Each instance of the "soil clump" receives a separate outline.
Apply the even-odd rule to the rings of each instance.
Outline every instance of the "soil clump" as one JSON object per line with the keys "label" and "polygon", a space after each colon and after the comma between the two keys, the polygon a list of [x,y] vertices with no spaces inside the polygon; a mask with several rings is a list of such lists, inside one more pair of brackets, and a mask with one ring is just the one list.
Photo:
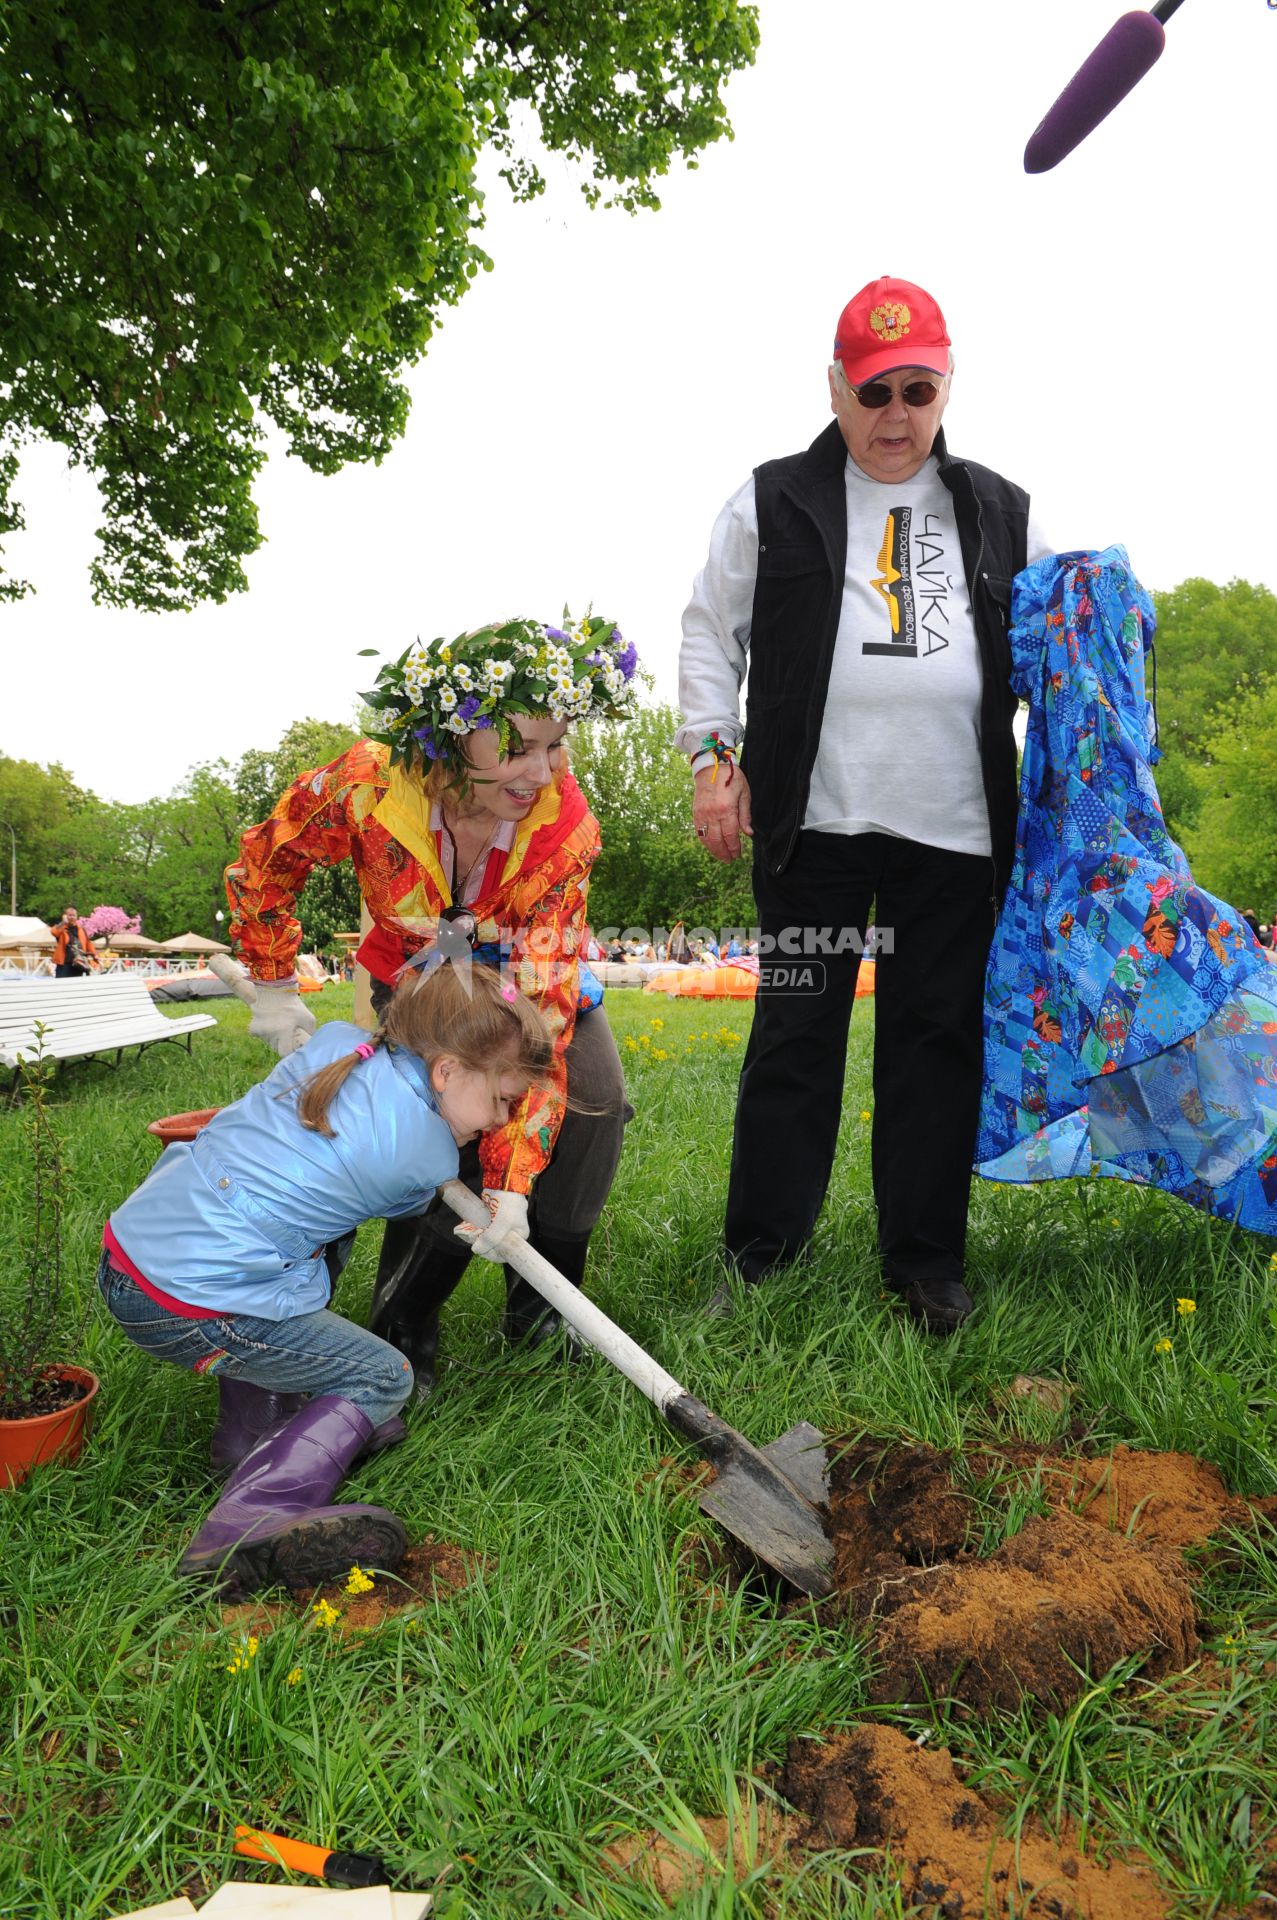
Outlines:
{"label": "soil clump", "polygon": [[[930,1448],[862,1443],[842,1454],[831,1472],[831,1521],[838,1592],[826,1607],[872,1627],[877,1667],[870,1697],[877,1704],[946,1697],[973,1711],[1017,1707],[1024,1695],[1056,1709],[1077,1696],[1087,1682],[1128,1656],[1146,1655],[1144,1672],[1153,1679],[1185,1667],[1198,1652],[1192,1591],[1181,1551],[1244,1513],[1209,1467],[1186,1456],[1136,1454],[1122,1447],[1104,1460],[1080,1461],[1034,1457],[1033,1467],[1052,1511],[1032,1518],[986,1558],[974,1548],[976,1501],[956,1487],[950,1460]],[[1031,1478],[1028,1461],[1014,1463],[1013,1477]]]}
{"label": "soil clump", "polygon": [[1017,1835],[1006,1835],[991,1805],[959,1781],[947,1750],[928,1752],[891,1727],[865,1725],[823,1744],[796,1740],[772,1784],[804,1819],[798,1840],[809,1849],[882,1849],[889,1853],[907,1900],[929,1903],[943,1920],[984,1920],[984,1916],[1014,1916],[1014,1920],[1164,1920],[1170,1904],[1147,1863],[1132,1853],[1101,1863],[1080,1851],[1067,1832],[1054,1839],[1034,1820],[1026,1821]]}

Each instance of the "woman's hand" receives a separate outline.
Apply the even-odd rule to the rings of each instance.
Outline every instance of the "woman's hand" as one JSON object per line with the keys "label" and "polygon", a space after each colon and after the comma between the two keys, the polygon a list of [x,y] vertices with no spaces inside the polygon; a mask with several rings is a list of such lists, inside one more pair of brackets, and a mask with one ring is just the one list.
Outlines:
{"label": "woman's hand", "polygon": [[740,856],[742,838],[752,839],[751,803],[748,783],[738,764],[727,760],[703,768],[694,776],[693,821],[698,836],[710,854],[722,863],[733,861]]}

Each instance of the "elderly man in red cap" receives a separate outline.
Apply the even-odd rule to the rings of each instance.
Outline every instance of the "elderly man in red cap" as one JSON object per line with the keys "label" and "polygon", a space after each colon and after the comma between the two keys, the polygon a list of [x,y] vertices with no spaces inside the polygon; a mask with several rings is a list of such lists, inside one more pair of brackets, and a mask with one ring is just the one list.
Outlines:
{"label": "elderly man in red cap", "polygon": [[[941,427],[954,370],[950,338],[939,304],[914,283],[883,276],[858,292],[840,315],[828,379],[834,420],[804,452],[763,463],[722,509],[683,621],[680,748],[692,756],[694,827],[713,857],[730,862],[751,837],[762,955],[754,1024],[741,1075],[726,1214],[726,1253],[741,1281],[752,1284],[806,1254],[830,1178],[841,1114],[847,1033],[864,931],[872,915],[878,934],[872,1169],[883,1280],[927,1330],[953,1332],[973,1309],[964,1274],[966,1220],[981,1079],[983,977],[1000,894],[1010,874],[1016,819],[1016,752],[1007,629],[1012,576],[1050,549],[1033,526],[1027,492],[999,474],[949,453]],[[748,668],[747,712],[742,730],[739,694]],[[724,1287],[710,1310],[732,1310]]]}

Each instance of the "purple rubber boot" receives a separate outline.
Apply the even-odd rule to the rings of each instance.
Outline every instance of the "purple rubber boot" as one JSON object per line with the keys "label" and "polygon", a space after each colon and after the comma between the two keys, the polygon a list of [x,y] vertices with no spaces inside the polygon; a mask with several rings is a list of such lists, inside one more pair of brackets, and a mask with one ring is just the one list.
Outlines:
{"label": "purple rubber boot", "polygon": [[357,1565],[394,1571],[405,1552],[406,1537],[399,1519],[385,1509],[359,1504],[336,1506],[328,1504],[350,1467],[374,1435],[372,1423],[355,1405],[334,1394],[310,1400],[287,1424],[263,1438],[233,1471],[218,1503],[182,1557],[179,1571],[212,1580],[226,1598],[242,1598],[278,1585],[292,1589],[325,1584]]}
{"label": "purple rubber boot", "polygon": [[[219,1411],[210,1445],[210,1461],[215,1472],[225,1474],[238,1465],[261,1440],[288,1422],[309,1402],[305,1393],[281,1393],[241,1380],[219,1375]],[[364,1458],[399,1444],[406,1438],[407,1427],[397,1414],[375,1428],[359,1457]]]}
{"label": "purple rubber boot", "polygon": [[219,1410],[210,1445],[210,1461],[215,1471],[224,1474],[239,1464],[259,1441],[301,1410],[308,1397],[304,1394],[279,1393],[243,1380],[223,1376],[218,1378]]}

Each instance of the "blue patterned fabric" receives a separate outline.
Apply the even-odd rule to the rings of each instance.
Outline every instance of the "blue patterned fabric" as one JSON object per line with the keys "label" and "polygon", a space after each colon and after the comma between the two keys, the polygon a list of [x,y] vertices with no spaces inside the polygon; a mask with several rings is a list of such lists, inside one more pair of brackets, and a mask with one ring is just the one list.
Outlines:
{"label": "blue patterned fabric", "polygon": [[1029,705],[1015,862],[991,950],[985,993],[985,1074],[976,1162],[982,1176],[1013,1183],[1091,1174],[1152,1184],[1245,1227],[1277,1235],[1277,973],[1235,909],[1195,885],[1183,854],[1165,830],[1151,767],[1157,757],[1144,663],[1156,627],[1152,600],[1133,577],[1123,548],[1043,558],[1016,577],[1012,608],[1013,685]]}

